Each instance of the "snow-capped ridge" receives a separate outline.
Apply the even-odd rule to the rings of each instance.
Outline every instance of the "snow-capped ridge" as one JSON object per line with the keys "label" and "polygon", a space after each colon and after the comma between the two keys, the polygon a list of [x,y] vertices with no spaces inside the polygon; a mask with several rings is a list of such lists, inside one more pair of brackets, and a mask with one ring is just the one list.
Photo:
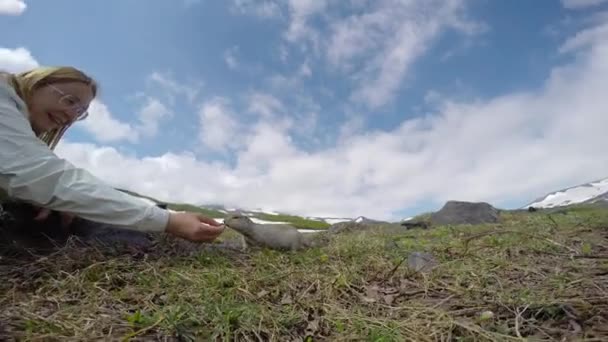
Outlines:
{"label": "snow-capped ridge", "polygon": [[567,188],[550,193],[524,206],[524,209],[531,207],[540,208],[552,208],[576,204],[589,203],[595,203],[599,201],[608,201],[608,178],[598,180]]}

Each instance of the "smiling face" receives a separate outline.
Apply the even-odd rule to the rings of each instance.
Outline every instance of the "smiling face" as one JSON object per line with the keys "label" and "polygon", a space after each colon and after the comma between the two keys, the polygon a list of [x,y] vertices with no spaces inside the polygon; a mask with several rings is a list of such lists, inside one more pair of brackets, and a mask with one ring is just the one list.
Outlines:
{"label": "smiling face", "polygon": [[43,133],[63,126],[69,123],[82,118],[86,115],[89,106],[94,97],[93,91],[89,85],[81,82],[74,81],[72,82],[64,82],[49,84],[41,87],[35,90],[28,101],[28,105],[31,116],[30,120],[32,127],[37,134]]}

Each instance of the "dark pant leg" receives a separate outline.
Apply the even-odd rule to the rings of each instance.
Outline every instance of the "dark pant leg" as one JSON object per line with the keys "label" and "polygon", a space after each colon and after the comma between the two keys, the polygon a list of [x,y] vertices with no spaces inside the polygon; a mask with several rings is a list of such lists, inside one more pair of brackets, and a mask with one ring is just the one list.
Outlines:
{"label": "dark pant leg", "polygon": [[2,204],[0,211],[0,244],[10,245],[37,249],[63,245],[73,236],[79,241],[89,244],[108,246],[114,246],[118,245],[129,247],[144,248],[152,245],[152,238],[150,234],[143,232],[131,230],[121,227],[96,222],[76,217],[68,228],[62,228],[60,214],[54,211],[45,221],[39,222],[32,219],[38,214],[34,207],[26,203],[10,201]]}
{"label": "dark pant leg", "polygon": [[47,218],[44,222],[35,221],[34,218],[37,214],[36,208],[26,203],[13,201],[5,201],[0,208],[0,242],[3,246],[22,247],[34,249],[42,249],[51,248],[63,242],[67,241],[69,234],[67,230],[61,228],[60,221],[60,217],[54,213]]}
{"label": "dark pant leg", "polygon": [[70,227],[70,232],[81,240],[85,242],[110,246],[119,245],[125,247],[145,248],[151,246],[153,242],[153,236],[149,233],[128,229],[125,227],[121,227],[92,221],[76,217]]}

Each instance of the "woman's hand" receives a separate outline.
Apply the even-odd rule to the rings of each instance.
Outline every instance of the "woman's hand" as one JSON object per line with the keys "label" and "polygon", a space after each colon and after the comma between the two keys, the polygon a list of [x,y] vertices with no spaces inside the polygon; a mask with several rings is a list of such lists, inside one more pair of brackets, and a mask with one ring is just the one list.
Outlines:
{"label": "woman's hand", "polygon": [[[75,218],[75,215],[70,213],[63,212],[59,212],[59,213],[61,217],[61,226],[63,229],[67,229]],[[51,209],[43,208],[37,208],[40,209],[40,210],[36,216],[34,218],[35,221],[43,221],[47,219],[52,212],[52,210]]]}
{"label": "woman's hand", "polygon": [[224,230],[224,225],[221,224],[212,219],[197,213],[183,212],[177,213],[172,211],[165,231],[170,234],[194,242],[210,242],[216,239]]}

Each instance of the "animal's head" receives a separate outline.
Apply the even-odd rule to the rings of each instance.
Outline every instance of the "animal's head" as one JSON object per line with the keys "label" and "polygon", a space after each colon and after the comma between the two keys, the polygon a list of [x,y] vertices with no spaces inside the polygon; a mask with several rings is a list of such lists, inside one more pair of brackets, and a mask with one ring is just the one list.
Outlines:
{"label": "animal's head", "polygon": [[224,224],[229,227],[234,229],[240,231],[246,230],[255,223],[248,217],[240,212],[233,212],[227,214],[224,219]]}

